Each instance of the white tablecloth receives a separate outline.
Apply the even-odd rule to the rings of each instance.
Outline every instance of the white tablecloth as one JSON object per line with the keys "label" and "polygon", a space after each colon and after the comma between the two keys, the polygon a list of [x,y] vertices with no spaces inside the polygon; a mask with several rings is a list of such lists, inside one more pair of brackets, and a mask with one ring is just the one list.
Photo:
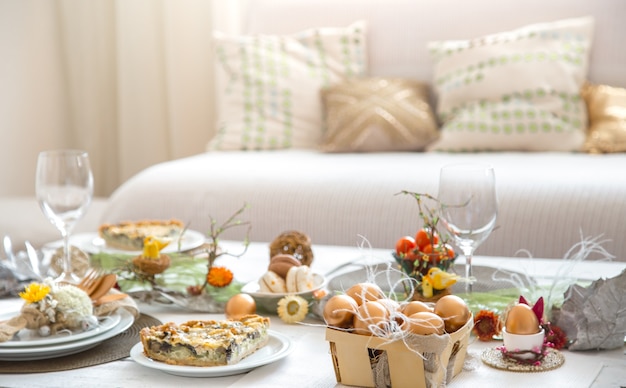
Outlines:
{"label": "white tablecloth", "polygon": [[[67,371],[49,373],[0,375],[0,387],[113,387],[183,387],[207,386],[216,387],[337,387],[335,376],[327,342],[324,337],[324,327],[321,321],[309,316],[303,324],[287,325],[276,316],[271,316],[272,329],[288,336],[295,345],[292,353],[284,359],[240,375],[210,378],[192,378],[175,376],[141,366],[129,358],[96,366]],[[484,349],[497,346],[497,342],[479,342],[472,336],[468,354],[468,363],[471,368],[460,373],[449,386],[454,387],[501,386],[509,388],[518,387],[613,387],[626,386],[626,356],[623,349],[608,351],[564,352],[566,359],[564,365],[553,371],[538,373],[518,373],[496,370],[480,362],[480,354]],[[389,260],[389,252],[341,247],[314,246],[315,260],[311,267],[322,274],[337,266],[349,262],[372,263]],[[221,257],[223,264],[227,264],[241,281],[255,280],[265,269],[269,260],[267,244],[252,244],[244,258]],[[475,257],[475,265],[490,265],[508,268],[548,277],[556,272],[560,265],[558,261],[551,260]],[[194,313],[172,306],[140,304],[141,311],[164,321],[181,322],[192,319],[224,319],[223,314]],[[616,276],[626,267],[626,263],[582,263],[571,270],[583,279],[593,279]],[[19,299],[0,300],[0,312],[22,305]],[[241,246],[237,243],[225,242],[224,247],[235,252]],[[349,271],[351,267],[344,267],[343,271]]]}

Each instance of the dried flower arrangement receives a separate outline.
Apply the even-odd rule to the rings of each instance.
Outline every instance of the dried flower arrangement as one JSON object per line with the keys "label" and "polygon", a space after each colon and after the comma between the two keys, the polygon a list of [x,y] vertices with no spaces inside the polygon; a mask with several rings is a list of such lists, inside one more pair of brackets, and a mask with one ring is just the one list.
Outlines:
{"label": "dried flower arrangement", "polygon": [[[454,250],[448,242],[448,236],[439,232],[438,227],[440,219],[437,208],[426,204],[425,200],[439,204],[438,199],[430,195],[407,191],[403,191],[399,194],[411,195],[415,198],[418,206],[419,218],[423,224],[414,237],[410,236],[404,236],[397,240],[393,257],[407,276],[417,282],[413,294],[413,298],[421,300],[435,300],[442,296],[450,293],[449,288],[458,280],[458,276],[447,272],[457,256]],[[411,288],[405,285],[408,294]]]}
{"label": "dried flower arrangement", "polygon": [[[249,205],[245,204],[221,224],[211,216],[211,221],[206,244],[192,252],[179,252],[166,255],[159,252],[165,246],[161,244],[147,244],[141,260],[136,257],[130,259],[127,255],[100,253],[92,256],[92,262],[118,275],[120,288],[126,293],[139,300],[148,303],[155,302],[173,303],[192,310],[206,312],[222,312],[226,301],[233,295],[240,291],[241,285],[235,284],[233,272],[225,266],[216,265],[217,259],[223,256],[238,258],[246,254],[249,244],[250,223],[239,218]],[[248,225],[241,252],[231,253],[220,248],[220,237],[227,229]],[[145,271],[150,267],[145,264],[152,257],[162,259],[164,256],[171,256],[167,266],[161,266],[158,271]]]}

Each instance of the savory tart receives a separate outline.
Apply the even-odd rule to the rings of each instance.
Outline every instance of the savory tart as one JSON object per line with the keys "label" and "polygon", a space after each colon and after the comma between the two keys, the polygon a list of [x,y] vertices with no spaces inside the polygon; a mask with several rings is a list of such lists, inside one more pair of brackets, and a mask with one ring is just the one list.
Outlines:
{"label": "savory tart", "polygon": [[174,240],[178,238],[184,230],[184,225],[181,221],[173,219],[165,221],[155,220],[128,221],[115,224],[102,224],[99,228],[99,235],[105,242],[107,246],[118,249],[135,251],[143,249],[144,241],[146,237],[151,236],[160,240]]}
{"label": "savory tart", "polygon": [[157,326],[147,327],[140,330],[140,336],[143,347],[144,354],[151,359],[173,365],[196,366],[221,366],[235,364],[268,343],[269,339],[268,331],[270,323],[269,318],[253,314],[244,316],[236,320],[213,321],[215,320],[189,321],[178,325],[172,322]]}

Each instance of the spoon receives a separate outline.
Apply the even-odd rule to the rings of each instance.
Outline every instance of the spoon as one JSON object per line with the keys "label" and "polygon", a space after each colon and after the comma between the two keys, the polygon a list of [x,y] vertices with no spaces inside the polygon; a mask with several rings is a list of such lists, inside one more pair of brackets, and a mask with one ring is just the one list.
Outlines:
{"label": "spoon", "polygon": [[98,306],[102,304],[123,299],[127,297],[128,297],[128,295],[123,293],[115,293],[111,294],[107,294],[99,298],[93,302],[94,306]]}

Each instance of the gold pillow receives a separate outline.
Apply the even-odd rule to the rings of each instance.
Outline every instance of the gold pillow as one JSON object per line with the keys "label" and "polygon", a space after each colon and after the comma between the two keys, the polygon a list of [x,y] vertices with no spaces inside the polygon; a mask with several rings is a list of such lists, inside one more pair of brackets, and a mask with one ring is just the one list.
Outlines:
{"label": "gold pillow", "polygon": [[422,84],[412,80],[393,78],[355,78],[321,90],[322,104],[325,111],[326,128],[320,147],[324,152],[374,152],[397,151],[415,151],[423,149],[438,137],[438,130],[433,111],[428,101],[428,89]]}
{"label": "gold pillow", "polygon": [[602,85],[587,84],[583,86],[582,93],[588,108],[589,116],[589,127],[586,141],[584,147],[585,151],[593,153],[605,153],[626,152],[626,89]]}

